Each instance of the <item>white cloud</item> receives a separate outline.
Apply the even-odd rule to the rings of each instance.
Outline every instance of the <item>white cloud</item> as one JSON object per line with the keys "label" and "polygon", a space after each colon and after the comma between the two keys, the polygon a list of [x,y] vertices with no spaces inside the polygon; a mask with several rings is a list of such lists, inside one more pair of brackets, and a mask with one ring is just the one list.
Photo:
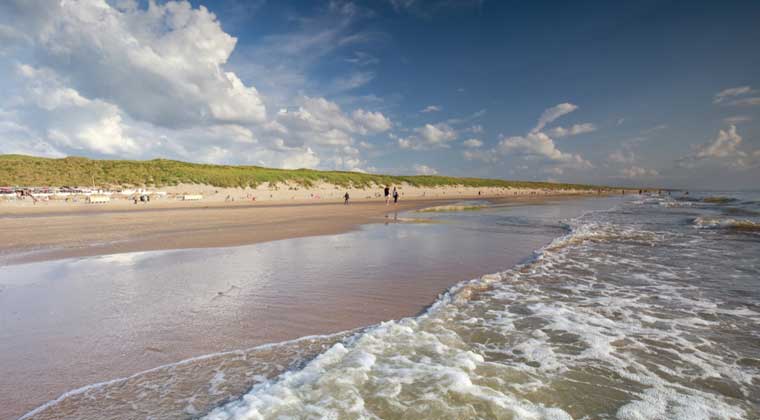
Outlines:
{"label": "white cloud", "polygon": [[376,57],[368,53],[360,51],[354,51],[352,56],[345,59],[348,62],[360,66],[367,66],[379,63],[379,59]]}
{"label": "white cloud", "polygon": [[480,134],[484,132],[484,129],[482,125],[473,125],[466,131],[468,131],[474,134]]}
{"label": "white cloud", "polygon": [[457,138],[457,134],[453,129],[446,124],[441,123],[439,124],[425,124],[424,126],[420,127],[415,130],[425,141],[432,145],[442,145]]}
{"label": "white cloud", "polygon": [[463,151],[463,155],[464,159],[470,161],[477,160],[481,161],[485,163],[495,163],[499,162],[502,156],[500,155],[494,150],[471,149]]}
{"label": "white cloud", "polygon": [[717,93],[714,97],[713,103],[729,106],[751,106],[760,105],[760,97],[746,97],[746,95],[757,93],[749,86],[741,86],[739,87],[729,88]]}
{"label": "white cloud", "polygon": [[625,168],[620,171],[621,175],[627,178],[657,177],[659,175],[658,171],[652,169],[648,169],[637,166],[633,166],[628,168]]}
{"label": "white cloud", "polygon": [[715,158],[721,158],[735,156],[743,156],[746,154],[736,148],[742,143],[742,137],[738,134],[734,125],[730,125],[727,131],[719,130],[719,134],[713,141],[698,147],[696,155],[696,159]]}
{"label": "white cloud", "polygon": [[475,138],[466,139],[463,143],[464,146],[468,148],[479,148],[483,146],[483,142],[480,140]]}
{"label": "white cloud", "polygon": [[624,150],[617,150],[612,153],[608,155],[608,159],[613,162],[620,163],[625,163],[629,164],[634,162],[636,158],[635,154],[633,152]]}
{"label": "white cloud", "polygon": [[34,56],[43,66],[52,68],[83,96],[112,103],[134,118],[158,125],[179,126],[195,125],[199,122],[263,122],[266,116],[266,109],[256,89],[251,86],[245,86],[235,74],[225,70],[224,66],[236,44],[236,39],[225,33],[214,15],[202,6],[196,9],[186,2],[149,3],[148,8],[126,7],[118,9],[100,0],[69,2],[48,1],[32,3],[20,0],[13,0],[14,23],[30,34]]}
{"label": "white cloud", "polygon": [[310,147],[303,151],[295,154],[291,154],[282,161],[282,168],[287,169],[314,168],[320,163],[320,159]]}
{"label": "white cloud", "polygon": [[515,136],[502,139],[498,145],[498,150],[505,154],[515,154],[520,155],[529,159],[543,159],[553,162],[573,164],[579,167],[591,167],[591,164],[579,155],[575,154],[565,153],[557,149],[552,139],[544,133],[540,132],[532,132],[524,136]]}
{"label": "white cloud", "polygon": [[714,96],[713,103],[719,104],[730,98],[750,93],[752,90],[750,86],[741,86],[737,87],[725,89],[719,92]]}
{"label": "white cloud", "polygon": [[441,111],[441,107],[436,105],[430,105],[419,111],[423,113],[428,113],[437,112]]}
{"label": "white cloud", "polygon": [[693,167],[699,162],[711,162],[731,166],[737,168],[744,168],[752,166],[758,163],[756,157],[759,155],[758,150],[752,151],[745,151],[738,148],[742,145],[743,139],[738,133],[735,125],[730,125],[727,130],[720,130],[716,138],[704,144],[693,146],[693,152],[685,157],[678,160],[679,165],[685,167]]}
{"label": "white cloud", "polygon": [[[0,100],[0,134],[4,135],[0,152],[24,151],[49,156],[72,154],[136,158],[169,157],[195,161],[251,164],[288,167],[320,167],[356,170],[365,164],[355,144],[372,145],[360,137],[389,130],[394,125],[386,115],[364,109],[344,110],[334,102],[318,96],[278,96],[266,99],[252,84],[290,83],[289,77],[300,78],[300,73],[276,67],[290,62],[281,62],[256,77],[256,72],[264,68],[251,61],[240,67],[229,63],[238,40],[224,32],[215,15],[202,6],[195,8],[187,1],[173,1],[140,3],[128,1],[83,0],[62,2],[55,0],[10,0],[0,3],[0,38],[14,45],[0,47],[0,54],[17,54],[8,60],[20,65],[0,67],[0,78],[8,81],[9,90]],[[367,12],[352,3],[332,3],[326,20],[335,25],[317,25],[283,38],[267,37],[273,50],[308,60],[335,51],[337,45],[347,46],[366,41],[372,34],[347,34],[350,24]],[[340,88],[351,89],[371,81],[374,73],[361,70],[335,82]],[[270,113],[267,105],[280,101],[281,112]],[[371,65],[372,57],[357,53],[362,65]],[[247,77],[240,77],[233,69],[247,72]],[[249,57],[245,49],[235,56]]]}
{"label": "white cloud", "polygon": [[558,118],[562,116],[572,112],[578,109],[578,106],[571,103],[562,103],[547,109],[543,112],[539,118],[536,126],[531,131],[531,133],[539,132],[548,124],[552,122]]}
{"label": "white cloud", "polygon": [[[497,156],[515,155],[525,160],[533,161],[540,165],[548,166],[543,170],[559,175],[569,168],[578,169],[592,168],[594,166],[579,154],[567,153],[558,149],[550,135],[542,131],[547,125],[560,117],[576,110],[577,106],[570,103],[563,103],[547,109],[541,114],[535,127],[528,133],[522,136],[513,136],[507,137],[500,134],[500,140],[497,146],[489,151],[463,151],[464,158],[468,160],[481,160],[487,163],[494,163],[498,161]],[[568,136],[571,131],[580,132],[594,128],[591,123],[577,125],[577,128],[554,130]]]}
{"label": "white cloud", "polygon": [[[482,117],[487,113],[487,109],[481,109],[471,114],[461,117],[451,118],[445,121],[445,123],[454,126],[471,122]],[[477,126],[473,126],[469,128],[478,127],[482,129],[482,127]]]}
{"label": "white cloud", "polygon": [[413,166],[414,172],[419,175],[434,175],[439,174],[437,170],[429,166],[422,164],[416,164],[414,165]]}
{"label": "white cloud", "polygon": [[375,75],[373,72],[363,71],[365,72],[356,72],[348,76],[344,77],[340,77],[334,80],[333,84],[334,90],[339,92],[344,91],[356,89],[367,84],[374,79]]}
{"label": "white cloud", "polygon": [[728,105],[739,106],[753,106],[760,105],[760,97],[750,97],[746,98],[743,98],[734,100],[728,103],[726,104]]}
{"label": "white cloud", "polygon": [[383,132],[389,130],[392,126],[391,120],[379,112],[372,112],[361,109],[357,109],[352,114],[353,119],[363,127],[372,132]]}
{"label": "white cloud", "polygon": [[752,116],[740,115],[735,115],[737,116],[733,116],[725,118],[722,120],[727,124],[732,125],[736,125],[741,123],[748,122],[752,120]]}
{"label": "white cloud", "polygon": [[421,150],[427,150],[437,148],[445,148],[450,147],[449,143],[457,138],[457,132],[446,123],[439,123],[437,124],[426,124],[420,127],[414,128],[414,134],[404,138],[394,137],[397,141],[400,148],[404,149]]}
{"label": "white cloud", "polygon": [[575,124],[567,128],[559,126],[549,129],[547,132],[550,136],[558,138],[577,135],[591,132],[596,131],[597,127],[591,123],[583,123],[581,124]]}
{"label": "white cloud", "polygon": [[435,14],[447,10],[461,8],[469,8],[480,7],[484,0],[459,0],[455,1],[447,0],[389,0],[395,11],[399,13],[405,12],[420,17],[429,19]]}

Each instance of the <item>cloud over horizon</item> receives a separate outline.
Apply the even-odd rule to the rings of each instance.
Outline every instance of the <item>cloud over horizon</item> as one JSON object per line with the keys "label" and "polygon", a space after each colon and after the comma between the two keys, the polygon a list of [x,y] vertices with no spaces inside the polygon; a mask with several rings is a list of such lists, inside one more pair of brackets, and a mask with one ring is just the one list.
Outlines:
{"label": "cloud over horizon", "polygon": [[[559,12],[532,3],[517,13],[506,4],[476,0],[459,2],[404,0],[377,3],[354,0],[237,3],[176,0],[5,0],[0,7],[0,152],[57,157],[75,154],[95,158],[149,159],[159,157],[206,163],[249,164],[278,167],[414,173],[423,167],[458,175],[590,183],[632,183],[652,178],[666,185],[704,184],[714,186],[751,186],[760,174],[760,98],[757,87],[760,80],[751,70],[760,55],[745,34],[758,32],[750,14],[728,6],[719,10],[732,16],[720,41],[731,40],[735,48],[705,52],[683,38],[672,39],[673,47],[684,52],[681,62],[668,62],[668,72],[661,73],[665,59],[643,39],[609,38],[597,40],[607,54],[588,56],[586,47],[576,41],[589,35]],[[698,24],[717,4],[679,11],[683,19],[640,23],[651,33],[677,28],[716,41],[715,34],[704,34]],[[560,48],[569,56],[559,66],[546,66],[546,52]],[[591,23],[618,18],[602,7],[588,17]],[[620,12],[624,28],[630,29],[638,6]],[[668,16],[675,6],[660,4],[650,6]],[[519,49],[524,54],[515,62],[511,53]],[[635,57],[625,51],[641,51]]]}

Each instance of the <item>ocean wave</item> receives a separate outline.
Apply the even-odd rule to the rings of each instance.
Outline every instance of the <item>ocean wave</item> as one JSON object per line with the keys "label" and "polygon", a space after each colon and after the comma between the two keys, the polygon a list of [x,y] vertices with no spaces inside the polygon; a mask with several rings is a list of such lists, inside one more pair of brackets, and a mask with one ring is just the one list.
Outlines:
{"label": "ocean wave", "polygon": [[[752,394],[760,374],[735,362],[747,358],[708,338],[718,328],[754,329],[760,321],[760,314],[746,307],[730,308],[703,297],[696,286],[674,282],[691,272],[680,272],[648,250],[653,241],[665,242],[673,239],[662,233],[617,224],[591,214],[569,222],[570,232],[536,253],[534,260],[512,269],[456,285],[419,317],[386,322],[328,350],[301,369],[287,372],[275,379],[257,385],[241,399],[213,410],[207,420],[269,418],[542,418],[563,419],[596,417],[629,419],[652,418],[699,419],[746,417],[753,406],[742,403]],[[577,396],[593,394],[596,398],[582,399]]]}
{"label": "ocean wave", "polygon": [[288,369],[296,368],[311,358],[360,330],[353,330],[329,335],[308,336],[288,341],[258,346],[248,349],[208,354],[157,367],[125,377],[85,386],[69,391],[23,415],[19,420],[33,420],[70,418],[78,420],[112,418],[124,418],[127,412],[130,418],[165,418],[167,413],[171,413],[170,417],[196,417],[227,401],[230,395],[237,396],[242,395],[254,385],[274,377]]}
{"label": "ocean wave", "polygon": [[[309,361],[281,369],[280,374],[256,379],[245,395],[208,411],[183,399],[184,413],[195,416],[207,411],[206,419],[313,418],[490,418],[545,419],[599,418],[641,419],[646,418],[700,419],[758,417],[756,401],[760,372],[755,365],[758,356],[727,345],[714,334],[722,330],[738,336],[760,329],[760,312],[757,306],[726,305],[718,299],[708,297],[694,282],[694,264],[702,261],[700,241],[684,241],[681,236],[631,223],[634,213],[618,208],[603,212],[591,212],[565,223],[568,232],[536,252],[534,258],[509,270],[458,283],[440,296],[433,305],[420,316],[385,322],[331,343]],[[202,379],[207,389],[219,389],[221,384],[234,381],[213,374]],[[678,266],[658,247],[677,247]],[[259,372],[249,365],[249,374]]]}
{"label": "ocean wave", "polygon": [[728,229],[742,231],[749,231],[751,232],[760,231],[760,222],[745,219],[723,218],[715,217],[701,216],[694,219],[693,224],[696,228],[703,229]]}
{"label": "ocean wave", "polygon": [[710,196],[702,199],[702,201],[706,203],[719,204],[724,204],[733,202],[738,201],[736,198],[721,196]]}

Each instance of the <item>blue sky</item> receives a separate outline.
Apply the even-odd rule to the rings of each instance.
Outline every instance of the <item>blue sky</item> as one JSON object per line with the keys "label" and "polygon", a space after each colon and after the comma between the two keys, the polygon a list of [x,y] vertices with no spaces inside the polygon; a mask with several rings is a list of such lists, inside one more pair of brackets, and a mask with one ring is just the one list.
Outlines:
{"label": "blue sky", "polygon": [[190,161],[394,173],[438,174],[589,183],[729,189],[756,188],[760,173],[760,24],[760,2],[697,2],[642,1],[628,2],[518,2],[478,0],[302,1],[239,1],[150,2],[86,0],[9,0],[0,7],[0,153],[142,159],[165,157]]}

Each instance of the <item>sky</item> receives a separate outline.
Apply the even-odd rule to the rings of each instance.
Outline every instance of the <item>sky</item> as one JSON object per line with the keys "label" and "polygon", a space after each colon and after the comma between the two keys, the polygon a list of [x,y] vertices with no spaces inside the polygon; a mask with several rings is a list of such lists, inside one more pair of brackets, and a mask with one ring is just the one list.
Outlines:
{"label": "sky", "polygon": [[760,189],[760,1],[597,1],[570,2],[474,0],[268,1],[3,0],[0,4],[0,152],[52,157],[75,156],[114,159],[177,159],[182,161],[405,174],[433,174],[527,180],[702,189]]}

